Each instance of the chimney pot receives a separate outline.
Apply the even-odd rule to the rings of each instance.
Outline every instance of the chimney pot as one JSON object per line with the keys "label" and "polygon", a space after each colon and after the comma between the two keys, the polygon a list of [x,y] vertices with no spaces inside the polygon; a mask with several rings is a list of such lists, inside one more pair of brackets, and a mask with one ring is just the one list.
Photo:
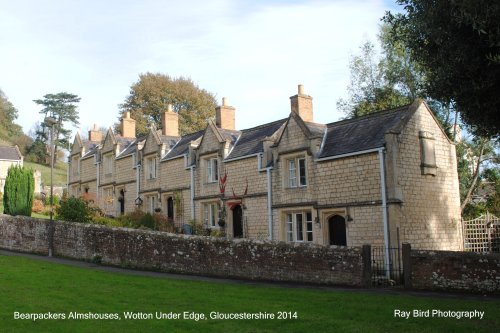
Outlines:
{"label": "chimney pot", "polygon": [[298,93],[299,95],[303,95],[304,93],[304,86],[301,84],[299,84],[298,87]]}

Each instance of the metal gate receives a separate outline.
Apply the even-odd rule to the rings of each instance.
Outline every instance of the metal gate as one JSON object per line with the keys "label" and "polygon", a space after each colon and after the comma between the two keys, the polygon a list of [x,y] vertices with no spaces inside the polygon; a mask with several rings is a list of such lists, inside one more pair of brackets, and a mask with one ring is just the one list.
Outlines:
{"label": "metal gate", "polygon": [[371,255],[372,285],[375,286],[387,286],[402,285],[404,281],[402,257],[400,247],[392,247],[388,248],[382,247],[372,247]]}
{"label": "metal gate", "polygon": [[492,252],[500,253],[500,219],[492,214],[487,213],[475,219],[463,222],[464,250],[467,251],[481,253],[494,253]]}

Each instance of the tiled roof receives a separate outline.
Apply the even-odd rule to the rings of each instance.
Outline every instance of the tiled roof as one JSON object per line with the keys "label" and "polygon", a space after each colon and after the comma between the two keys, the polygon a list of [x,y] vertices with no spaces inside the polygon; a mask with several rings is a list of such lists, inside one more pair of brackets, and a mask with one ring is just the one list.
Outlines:
{"label": "tiled roof", "polygon": [[272,136],[286,121],[288,119],[283,119],[270,123],[266,124],[256,127],[248,129],[242,130],[240,136],[232,150],[226,159],[232,159],[255,154],[263,152],[263,145],[262,141],[264,138]]}
{"label": "tiled roof", "polygon": [[231,130],[224,129],[220,128],[218,128],[219,131],[222,136],[225,140],[229,140],[230,144],[233,145],[241,134],[241,131]]}
{"label": "tiled roof", "polygon": [[180,139],[164,157],[163,160],[174,158],[183,155],[187,154],[189,150],[189,146],[191,142],[196,140],[200,138],[204,134],[205,130],[194,133],[185,135],[180,138]]}
{"label": "tiled roof", "polygon": [[409,106],[406,106],[398,108],[374,113],[361,117],[327,124],[327,133],[319,158],[331,157],[356,152],[383,147],[385,143],[384,134],[397,127],[411,115]]}
{"label": "tiled roof", "polygon": [[0,160],[21,160],[21,156],[17,147],[13,146],[9,147],[10,146],[1,146],[0,149]]}

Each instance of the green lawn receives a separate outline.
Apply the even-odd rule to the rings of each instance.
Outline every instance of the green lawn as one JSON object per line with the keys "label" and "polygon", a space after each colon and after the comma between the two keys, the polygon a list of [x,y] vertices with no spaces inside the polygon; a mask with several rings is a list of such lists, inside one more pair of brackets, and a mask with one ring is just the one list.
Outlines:
{"label": "green lawn", "polygon": [[[98,271],[86,268],[80,268],[23,258],[0,255],[0,331],[11,332],[213,332],[495,332],[500,326],[500,299],[479,301],[376,294],[359,291],[333,291],[329,290],[259,286],[243,284],[172,280]],[[297,314],[297,319],[277,320],[193,320],[125,319],[125,311],[147,313],[181,313],[185,311],[206,314],[215,311],[226,313],[257,312],[277,313],[281,311]],[[417,318],[403,319],[394,317],[394,309],[411,310],[415,309],[468,310],[485,311],[484,319]],[[80,313],[116,313],[120,320],[67,319],[72,311]],[[14,319],[14,312],[25,314],[63,313],[66,319],[26,320]]]}
{"label": "green lawn", "polygon": [[[66,185],[67,181],[67,164],[58,160],[54,168],[54,178],[53,180],[54,186],[62,186]],[[34,170],[39,170],[41,173],[42,183],[45,185],[50,185],[50,174],[51,170],[50,166],[47,166],[30,162],[23,162],[23,165]]]}

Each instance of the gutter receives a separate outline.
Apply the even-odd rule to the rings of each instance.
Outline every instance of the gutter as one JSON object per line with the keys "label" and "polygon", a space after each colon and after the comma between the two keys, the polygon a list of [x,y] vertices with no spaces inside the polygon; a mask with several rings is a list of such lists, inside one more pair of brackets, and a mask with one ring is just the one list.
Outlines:
{"label": "gutter", "polygon": [[385,148],[374,148],[372,149],[371,149],[355,152],[339,155],[321,158],[315,159],[316,162],[339,159],[347,157],[365,154],[377,152],[384,149]]}
{"label": "gutter", "polygon": [[382,211],[383,216],[384,238],[384,258],[386,274],[387,278],[390,278],[390,259],[389,252],[390,242],[389,225],[387,207],[386,181],[385,178],[385,163],[384,158],[385,148],[378,148],[379,159],[380,171],[381,187]]}

